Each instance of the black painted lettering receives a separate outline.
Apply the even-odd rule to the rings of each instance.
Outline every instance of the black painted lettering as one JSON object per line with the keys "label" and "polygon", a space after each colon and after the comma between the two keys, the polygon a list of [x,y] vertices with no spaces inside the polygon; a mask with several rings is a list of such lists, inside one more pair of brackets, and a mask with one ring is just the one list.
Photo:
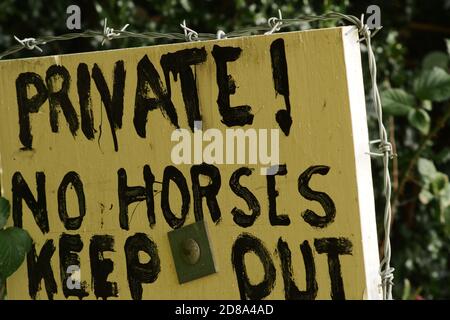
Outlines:
{"label": "black painted lettering", "polygon": [[[64,177],[58,189],[58,212],[60,219],[63,223],[67,231],[68,230],[75,230],[79,229],[82,223],[84,217],[86,213],[86,207],[84,191],[82,182],[78,174],[73,171],[69,171]],[[78,199],[79,215],[76,217],[69,217],[67,210],[66,195],[67,189],[70,185],[73,187]]]}
{"label": "black painted lettering", "polygon": [[127,184],[127,175],[125,169],[122,168],[118,170],[118,187],[119,209],[119,219],[120,227],[125,230],[129,230],[128,206],[132,203],[146,200],[147,208],[147,216],[150,227],[153,227],[156,222],[154,208],[154,204],[153,185],[155,181],[155,178],[149,166],[145,164],[143,172],[145,187],[137,186],[133,186],[129,187]]}
{"label": "black painted lettering", "polygon": [[[156,281],[161,270],[160,261],[156,244],[143,233],[136,233],[135,235],[131,236],[126,240],[125,249],[128,282],[131,294],[133,300],[142,300],[142,283],[152,283]],[[141,263],[139,259],[139,252],[141,251],[145,252],[150,258],[147,263]]]}
{"label": "black painted lettering", "polygon": [[175,52],[162,55],[161,60],[161,65],[164,71],[165,79],[168,92],[168,95],[171,96],[170,72],[173,72],[174,80],[177,81],[178,74],[180,77],[181,89],[184,102],[189,125],[192,131],[194,130],[194,121],[201,121],[201,116],[199,107],[198,92],[196,81],[196,77],[193,72],[191,66],[200,64],[206,61],[206,57],[207,55],[204,47],[200,48],[185,49]]}
{"label": "black painted lettering", "polygon": [[317,252],[320,254],[324,253],[327,254],[328,263],[330,279],[331,283],[331,298],[334,300],[345,300],[345,293],[341,271],[341,267],[339,257],[339,255],[348,255],[352,254],[352,244],[350,240],[340,237],[342,238],[329,238],[315,239],[314,244]]}
{"label": "black painted lettering", "polygon": [[253,193],[249,189],[245,187],[240,184],[239,180],[243,175],[248,176],[252,175],[252,170],[246,167],[242,167],[233,172],[229,182],[230,187],[233,192],[240,197],[245,200],[251,213],[250,215],[245,214],[244,211],[236,207],[233,208],[231,212],[233,216],[233,221],[238,225],[245,228],[253,225],[255,221],[260,214],[260,206],[259,202]]}
{"label": "black painted lettering", "polygon": [[[136,131],[140,137],[145,138],[146,136],[146,128],[148,112],[160,108],[164,116],[168,117],[172,124],[177,128],[179,128],[178,121],[178,117],[170,95],[164,88],[159,75],[156,69],[146,54],[139,62],[137,68],[137,84],[135,100],[135,109],[133,121]],[[155,97],[149,97],[151,91]]]}
{"label": "black painted lettering", "polygon": [[[213,165],[203,163],[199,165],[193,165],[190,170],[191,174],[194,208],[194,213],[196,221],[200,221],[204,219],[202,199],[206,197],[206,202],[213,221],[214,223],[218,223],[221,218],[221,212],[216,198],[221,186],[221,178],[219,169]],[[200,186],[200,174],[209,177],[209,183],[205,186]]]}
{"label": "black painted lettering", "polygon": [[80,264],[80,259],[77,253],[81,252],[83,248],[83,243],[81,239],[80,235],[72,235],[63,233],[59,240],[59,251],[60,273],[63,293],[66,298],[70,296],[74,296],[79,298],[80,300],[89,295],[89,294],[86,290],[87,286],[85,280],[80,284],[80,288],[68,288],[67,282],[71,274],[67,273],[68,267],[71,266],[78,266],[81,271]]}
{"label": "black painted lettering", "polygon": [[332,199],[324,192],[320,192],[312,190],[309,186],[309,182],[313,174],[326,175],[329,171],[331,167],[320,165],[316,166],[311,166],[304,172],[299,176],[298,183],[298,188],[299,192],[305,199],[313,201],[318,201],[324,209],[325,216],[320,216],[313,211],[308,209],[303,212],[302,215],[303,219],[309,224],[314,227],[321,228],[325,227],[334,221],[336,213],[335,205]]}
{"label": "black painted lettering", "polygon": [[290,224],[290,220],[288,216],[284,214],[278,215],[276,205],[276,198],[278,197],[279,193],[276,188],[275,175],[284,176],[287,174],[287,169],[286,165],[279,165],[277,173],[273,175],[266,175],[267,183],[267,189],[269,208],[269,221],[272,226],[279,225],[286,226]]}
{"label": "black painted lettering", "polygon": [[[59,112],[58,108],[61,108],[62,112],[65,117],[72,135],[75,136],[79,126],[78,118],[75,110],[69,98],[68,94],[71,79],[68,71],[65,67],[58,65],[53,65],[48,68],[46,75],[46,82],[48,90],[48,97],[50,108],[50,123],[52,132],[59,132],[59,127],[58,118]],[[60,82],[60,89],[59,87]]]}
{"label": "black painted lettering", "polygon": [[114,238],[109,235],[94,235],[90,241],[89,252],[91,268],[92,282],[94,292],[97,298],[101,298],[105,300],[109,297],[117,297],[118,295],[117,283],[107,281],[108,275],[113,272],[114,266],[113,261],[110,259],[104,258],[103,252],[107,251],[114,252]]}
{"label": "black painted lettering", "polygon": [[110,127],[114,145],[114,150],[118,152],[118,144],[116,130],[122,128],[122,122],[124,103],[124,94],[126,73],[123,60],[120,60],[115,63],[114,71],[113,90],[112,96],[111,94],[101,70],[97,64],[94,64],[92,72],[92,76],[99,92],[106,111]]}
{"label": "black painted lettering", "polygon": [[[235,241],[232,248],[232,264],[236,274],[241,300],[259,300],[269,295],[273,289],[276,278],[276,271],[272,260],[270,254],[261,241],[257,238],[247,233],[243,233]],[[260,283],[255,285],[250,283],[244,257],[248,252],[252,252],[257,255],[261,262],[264,270],[264,278]]]}
{"label": "black painted lettering", "polygon": [[86,137],[91,140],[94,139],[95,130],[94,127],[93,113],[91,95],[91,80],[90,75],[87,64],[83,63],[80,63],[77,69],[77,88],[79,100],[81,117],[81,125],[82,131]]}
{"label": "black painted lettering", "polygon": [[[164,171],[162,188],[161,197],[161,208],[165,219],[171,228],[176,229],[182,227],[185,221],[187,215],[189,211],[190,200],[190,196],[186,180],[181,172],[176,167],[172,166],[167,166]],[[170,189],[170,181],[173,181],[177,186],[181,194],[182,201],[181,210],[181,215],[179,219],[172,211],[170,207],[170,197],[169,193]]]}
{"label": "black painted lettering", "polygon": [[300,246],[300,249],[302,253],[305,269],[306,279],[306,290],[304,291],[299,290],[294,279],[291,258],[291,252],[288,246],[287,242],[283,241],[281,237],[279,239],[277,248],[280,256],[285,292],[285,296],[286,300],[313,300],[316,298],[318,290],[318,285],[316,279],[316,273],[314,260],[312,251],[308,241],[305,240]]}
{"label": "black painted lettering", "polygon": [[227,67],[228,62],[236,61],[240,56],[242,49],[238,47],[221,47],[217,45],[214,45],[212,52],[216,65],[216,79],[219,91],[217,102],[218,103],[219,111],[222,117],[222,122],[229,127],[234,126],[242,126],[253,123],[254,116],[251,112],[251,107],[248,105],[243,105],[232,107],[230,105],[230,96],[236,93],[236,85],[234,80],[231,75],[228,74]]}
{"label": "black painted lettering", "polygon": [[12,206],[13,220],[16,227],[22,228],[22,222],[23,212],[22,201],[23,199],[31,211],[38,226],[43,234],[49,232],[49,227],[46,198],[45,187],[45,174],[42,172],[36,172],[37,200],[33,195],[28,185],[20,172],[15,172],[12,178],[12,194],[13,200]]}
{"label": "black painted lettering", "polygon": [[281,95],[284,97],[286,110],[278,110],[276,114],[276,120],[284,134],[288,137],[292,123],[291,112],[291,107],[289,95],[289,90],[288,71],[285,51],[284,40],[280,38],[273,41],[270,47],[271,60],[272,64],[272,71],[275,89],[276,93]]}
{"label": "black painted lettering", "polygon": [[56,249],[51,238],[44,243],[38,257],[36,254],[35,244],[33,243],[30,251],[27,255],[27,263],[29,287],[29,294],[32,299],[36,299],[37,294],[41,287],[41,282],[42,278],[44,281],[48,299],[53,301],[53,295],[57,293],[57,286],[51,264],[51,259]]}
{"label": "black painted lettering", "polygon": [[[25,150],[28,149],[32,149],[32,142],[33,138],[31,133],[30,118],[30,113],[37,113],[42,105],[46,101],[48,94],[47,89],[40,75],[30,72],[21,73],[16,80],[16,92],[18,105],[19,125],[20,129],[19,138]],[[32,85],[36,89],[36,93],[33,97],[28,97],[28,88]]]}

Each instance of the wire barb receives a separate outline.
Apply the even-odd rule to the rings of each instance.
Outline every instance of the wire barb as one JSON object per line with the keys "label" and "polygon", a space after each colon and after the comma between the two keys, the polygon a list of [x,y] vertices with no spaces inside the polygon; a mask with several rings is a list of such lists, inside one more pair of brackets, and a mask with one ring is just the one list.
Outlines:
{"label": "wire barb", "polygon": [[283,19],[281,10],[279,8],[278,11],[278,17],[272,17],[268,19],[268,24],[271,29],[268,31],[264,33],[267,35],[268,35],[272,34],[281,30],[281,27],[283,23]]}
{"label": "wire barb", "polygon": [[384,157],[386,153],[390,160],[398,156],[396,155],[398,154],[393,153],[393,148],[391,143],[382,141],[379,139],[371,141],[370,140],[370,144],[374,144],[378,143],[378,153],[374,152],[367,152],[367,154],[368,154],[375,157]]}
{"label": "wire barb", "polygon": [[120,37],[121,33],[121,32],[125,31],[129,24],[127,24],[118,32],[117,33],[114,29],[107,26],[107,18],[104,19],[104,20],[103,39],[101,43],[102,47],[103,46],[106,40],[111,40],[115,38]]}
{"label": "wire barb", "polygon": [[218,30],[217,33],[217,40],[226,39],[227,37],[226,33],[222,30]]}
{"label": "wire barb", "polygon": [[[14,35],[15,40],[20,43],[23,47],[29,50],[32,50],[36,49],[42,53],[43,51],[38,45],[38,41],[34,38],[27,38],[21,39],[15,36]],[[42,44],[45,44],[45,42],[42,42]]]}
{"label": "wire barb", "polygon": [[199,37],[197,32],[192,29],[191,30],[188,26],[187,28],[186,22],[184,19],[182,24],[179,24],[184,31],[184,34],[186,41],[190,42],[195,41],[199,41]]}

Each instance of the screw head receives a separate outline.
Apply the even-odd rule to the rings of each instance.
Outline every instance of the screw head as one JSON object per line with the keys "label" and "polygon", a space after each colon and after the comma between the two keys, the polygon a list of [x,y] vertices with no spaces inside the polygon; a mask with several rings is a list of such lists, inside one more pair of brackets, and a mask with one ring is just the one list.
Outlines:
{"label": "screw head", "polygon": [[200,248],[198,244],[194,239],[191,238],[185,239],[182,244],[182,251],[184,260],[189,264],[192,265],[196,264],[199,261],[200,257]]}

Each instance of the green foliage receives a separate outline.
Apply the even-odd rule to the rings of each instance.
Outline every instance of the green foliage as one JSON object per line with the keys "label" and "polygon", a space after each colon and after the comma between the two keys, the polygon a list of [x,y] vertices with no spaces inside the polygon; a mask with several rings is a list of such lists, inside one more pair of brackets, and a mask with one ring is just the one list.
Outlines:
{"label": "green foliage", "polygon": [[449,182],[450,164],[450,150],[444,142],[448,131],[450,115],[450,80],[449,67],[450,47],[447,52],[434,50],[424,56],[417,69],[408,70],[409,77],[399,87],[390,88],[391,81],[386,81],[381,96],[385,113],[390,116],[394,131],[396,148],[399,155],[397,165],[394,169],[400,177],[394,188],[394,211],[395,215],[393,245],[393,264],[396,268],[396,279],[403,279],[403,283],[396,282],[395,293],[405,299],[439,298],[450,296],[450,290],[441,284],[450,282],[450,186]]}
{"label": "green foliage", "polygon": [[414,98],[412,95],[406,92],[402,89],[389,89],[382,92],[381,95],[383,111],[390,115],[403,116],[407,115],[412,110],[415,103]]}
{"label": "green foliage", "polygon": [[430,117],[426,111],[421,109],[411,109],[408,113],[408,118],[409,122],[412,126],[420,131],[424,135],[428,133],[430,128]]}
{"label": "green foliage", "polygon": [[444,70],[438,67],[434,67],[431,69],[426,69],[415,79],[414,84],[414,90],[418,98],[424,100],[429,100],[433,101],[440,102],[444,101],[450,98],[450,75]]}
{"label": "green foliage", "polygon": [[31,246],[31,238],[25,230],[19,228],[13,227],[9,227],[4,230],[0,231],[0,276],[4,279],[8,277],[16,271],[20,266],[24,260],[26,253],[30,250]]}
{"label": "green foliage", "polygon": [[426,70],[428,69],[432,69],[434,67],[438,67],[444,69],[448,69],[449,57],[445,52],[438,51],[434,51],[427,54],[423,60],[422,64],[422,68]]}
{"label": "green foliage", "polygon": [[447,52],[450,54],[450,39],[446,39]]}
{"label": "green foliage", "polygon": [[419,201],[425,205],[429,204],[432,200],[436,200],[438,202],[441,222],[445,224],[445,213],[450,205],[450,187],[448,175],[437,170],[434,164],[431,160],[423,158],[419,158],[417,166],[422,182],[422,187],[419,196]]}
{"label": "green foliage", "polygon": [[[381,96],[383,108],[386,114],[398,117],[407,116],[410,125],[416,129],[423,135],[427,135],[430,131],[431,119],[429,113],[432,109],[433,102],[442,102],[450,99],[450,75],[447,71],[437,66],[447,66],[448,62],[448,54],[441,52],[432,52],[425,57],[422,62],[423,70],[413,79],[413,88],[414,96],[401,88],[387,89],[381,92]],[[419,104],[421,107],[414,107]]]}
{"label": "green foliage", "polygon": [[9,201],[2,197],[0,197],[0,275],[1,283],[18,269],[23,262],[26,255],[31,248],[32,240],[27,231],[16,227],[10,227],[4,228],[9,215],[10,208]]}
{"label": "green foliage", "polygon": [[9,201],[2,197],[0,197],[0,230],[3,229],[6,224],[8,218],[10,213],[10,206]]}

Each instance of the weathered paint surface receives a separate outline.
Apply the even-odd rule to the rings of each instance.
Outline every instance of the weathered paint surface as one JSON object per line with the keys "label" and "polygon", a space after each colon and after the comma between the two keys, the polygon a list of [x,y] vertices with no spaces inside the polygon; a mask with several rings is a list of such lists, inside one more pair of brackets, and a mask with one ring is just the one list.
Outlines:
{"label": "weathered paint surface", "polygon": [[[378,255],[370,164],[360,55],[356,29],[346,27],[241,38],[8,61],[0,62],[0,146],[2,177],[2,194],[13,202],[14,223],[28,229],[34,241],[34,248],[23,265],[8,281],[8,297],[12,299],[116,298],[125,299],[222,299],[257,298],[346,299],[379,298]],[[171,134],[176,127],[192,129],[194,120],[201,120],[203,129],[216,128],[224,132],[228,128],[280,129],[280,168],[276,176],[259,175],[260,166],[250,164],[174,165],[171,160]],[[171,230],[203,218],[206,222],[218,273],[179,285],[167,234]],[[75,290],[67,289],[67,265],[80,265],[82,286]],[[244,196],[242,186],[249,190]],[[200,197],[203,189],[207,198]]]}

